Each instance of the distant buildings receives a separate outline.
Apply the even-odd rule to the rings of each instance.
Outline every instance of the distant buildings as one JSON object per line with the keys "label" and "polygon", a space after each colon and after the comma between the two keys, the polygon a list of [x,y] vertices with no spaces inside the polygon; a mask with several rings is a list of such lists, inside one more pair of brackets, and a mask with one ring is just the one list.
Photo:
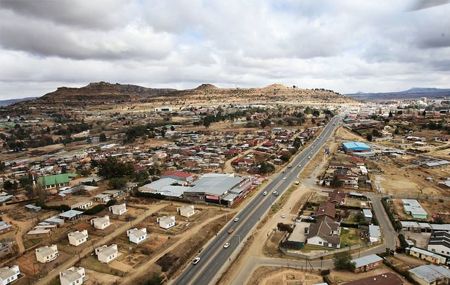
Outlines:
{"label": "distant buildings", "polygon": [[37,183],[44,188],[47,189],[57,188],[69,186],[70,179],[76,176],[76,174],[68,173],[64,173],[62,174],[50,175],[46,176],[42,176],[38,178]]}
{"label": "distant buildings", "polygon": [[82,267],[72,267],[59,273],[59,277],[61,285],[80,285],[84,283],[85,279],[85,269]]}
{"label": "distant buildings", "polygon": [[56,259],[59,255],[58,248],[57,250],[57,245],[52,245],[50,246],[45,246],[35,249],[35,253],[37,261],[41,263],[47,263],[52,261]]}
{"label": "distant buildings", "polygon": [[362,142],[358,142],[350,141],[348,142],[344,142],[343,145],[344,151],[350,153],[357,152],[368,152],[372,149],[368,145]]}
{"label": "distant buildings", "polygon": [[103,263],[108,263],[112,261],[118,257],[118,248],[116,244],[111,244],[110,246],[104,245],[95,249],[95,254],[96,254],[99,261]]}

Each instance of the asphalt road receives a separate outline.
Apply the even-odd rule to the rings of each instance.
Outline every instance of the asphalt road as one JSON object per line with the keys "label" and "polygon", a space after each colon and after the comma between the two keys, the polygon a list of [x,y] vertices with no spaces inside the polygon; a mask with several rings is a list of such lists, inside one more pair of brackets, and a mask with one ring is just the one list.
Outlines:
{"label": "asphalt road", "polygon": [[[189,264],[184,272],[172,283],[178,285],[185,285],[190,284],[201,285],[212,284],[215,280],[217,274],[223,266],[227,266],[231,259],[232,254],[240,251],[245,240],[251,231],[279,197],[298,179],[297,175],[308,163],[330,137],[341,121],[341,116],[336,116],[326,125],[319,136],[306,148],[297,155],[291,162],[292,168],[285,168],[285,173],[280,173],[250,201],[235,217],[239,217],[239,222],[232,221],[226,225],[198,256],[202,259],[195,265]],[[227,249],[222,246],[227,242],[231,243]],[[272,191],[277,191],[279,196],[274,195]],[[231,229],[235,230],[230,234],[227,232]],[[269,194],[263,195],[264,190]]]}

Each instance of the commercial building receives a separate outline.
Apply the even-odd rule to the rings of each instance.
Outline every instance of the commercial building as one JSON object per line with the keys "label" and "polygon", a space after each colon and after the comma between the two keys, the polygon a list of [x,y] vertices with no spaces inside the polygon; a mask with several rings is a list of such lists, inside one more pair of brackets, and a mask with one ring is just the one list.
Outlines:
{"label": "commercial building", "polygon": [[428,215],[426,211],[425,211],[417,200],[413,199],[402,199],[403,206],[404,208],[404,212],[409,215],[416,219],[427,219]]}
{"label": "commercial building", "polygon": [[57,250],[57,245],[52,245],[50,246],[45,246],[35,249],[35,253],[37,261],[41,263],[47,263],[52,261],[56,259],[59,255],[58,248]]}
{"label": "commercial building", "polygon": [[61,285],[80,285],[84,283],[85,279],[85,269],[82,267],[72,267],[59,273],[59,277]]}
{"label": "commercial building", "polygon": [[448,284],[450,277],[450,270],[445,267],[429,264],[431,265],[423,265],[409,270],[410,275],[412,279],[413,279],[418,283],[422,285],[431,285]]}
{"label": "commercial building", "polygon": [[42,176],[38,178],[37,183],[44,188],[47,189],[57,188],[69,186],[70,179],[76,177],[76,174],[68,173],[64,173],[62,174],[50,175],[46,176]]}
{"label": "commercial building", "polygon": [[449,232],[441,231],[434,231],[431,235],[427,246],[428,250],[438,254],[443,255],[447,257],[450,257],[450,234]]}
{"label": "commercial building", "polygon": [[354,259],[350,262],[354,263],[355,269],[354,267],[354,272],[365,272],[374,269],[379,266],[383,263],[383,259],[377,255],[373,254],[355,259]]}
{"label": "commercial building", "polygon": [[345,142],[343,143],[343,147],[346,152],[368,152],[372,149],[368,145],[362,142],[348,141],[350,142]]}
{"label": "commercial building", "polygon": [[4,267],[0,268],[0,285],[6,285],[10,284],[16,280],[17,280],[19,276],[21,273],[19,267],[16,265],[9,267]]}
{"label": "commercial building", "polygon": [[135,228],[127,230],[127,235],[129,239],[129,241],[134,243],[137,244],[138,244],[146,240],[147,238],[147,230],[146,228],[136,229],[138,228]]}
{"label": "commercial building", "polygon": [[103,263],[108,263],[112,261],[118,257],[118,249],[117,244],[111,244],[110,246],[104,245],[95,249],[95,254],[96,254],[99,261]]}
{"label": "commercial building", "polygon": [[86,242],[88,238],[88,231],[86,230],[82,230],[84,231],[77,231],[69,233],[68,232],[68,236],[69,244],[76,246],[78,246]]}
{"label": "commercial building", "polygon": [[445,257],[427,250],[415,247],[410,247],[407,251],[410,255],[415,257],[429,262],[435,264],[444,264],[445,266],[447,258]]}

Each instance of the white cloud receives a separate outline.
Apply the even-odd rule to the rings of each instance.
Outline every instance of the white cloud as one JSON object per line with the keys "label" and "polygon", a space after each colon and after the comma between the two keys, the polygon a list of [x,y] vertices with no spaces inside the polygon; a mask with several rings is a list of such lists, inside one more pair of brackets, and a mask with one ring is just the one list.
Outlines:
{"label": "white cloud", "polygon": [[260,86],[276,82],[307,87],[324,87],[341,92],[398,90],[415,86],[428,86],[445,87],[450,78],[450,4],[418,10],[411,9],[416,1],[395,0],[386,2],[360,1],[295,1],[259,0],[241,1],[164,0],[144,1],[105,0],[99,1],[48,1],[0,0],[0,98],[38,96],[64,85],[79,86],[98,80],[140,84],[153,87],[191,88],[202,82],[209,82],[224,86]]}

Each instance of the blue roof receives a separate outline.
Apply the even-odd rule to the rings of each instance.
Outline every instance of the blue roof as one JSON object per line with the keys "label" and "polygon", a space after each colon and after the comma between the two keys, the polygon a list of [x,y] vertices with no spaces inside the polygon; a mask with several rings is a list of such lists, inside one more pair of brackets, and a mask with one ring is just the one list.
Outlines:
{"label": "blue roof", "polygon": [[360,142],[344,142],[343,145],[345,149],[354,150],[370,150],[370,146],[367,145],[367,144]]}

